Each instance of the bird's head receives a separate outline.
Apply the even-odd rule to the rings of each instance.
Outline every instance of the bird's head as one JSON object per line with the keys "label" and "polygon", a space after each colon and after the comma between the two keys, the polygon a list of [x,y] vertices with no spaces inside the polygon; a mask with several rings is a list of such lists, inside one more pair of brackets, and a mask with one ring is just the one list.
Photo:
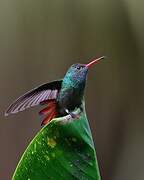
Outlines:
{"label": "bird's head", "polygon": [[81,86],[82,84],[86,84],[85,83],[87,76],[89,68],[93,66],[95,64],[102,59],[103,59],[106,57],[104,56],[101,57],[96,59],[87,64],[82,64],[76,63],[78,64],[73,64],[68,70],[64,78],[65,82],[70,84],[74,87]]}

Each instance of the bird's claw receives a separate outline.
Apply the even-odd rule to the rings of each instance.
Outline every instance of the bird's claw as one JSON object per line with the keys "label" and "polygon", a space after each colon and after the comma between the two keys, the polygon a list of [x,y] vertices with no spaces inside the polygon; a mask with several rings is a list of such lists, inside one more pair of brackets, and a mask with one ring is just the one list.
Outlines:
{"label": "bird's claw", "polygon": [[72,112],[71,112],[67,109],[65,109],[66,113],[70,115],[71,117],[71,118],[75,119],[79,119],[80,117],[80,112],[79,114],[77,113],[74,112],[76,111]]}
{"label": "bird's claw", "polygon": [[73,119],[79,119],[80,118],[80,114],[76,114],[73,112],[68,113],[70,114]]}

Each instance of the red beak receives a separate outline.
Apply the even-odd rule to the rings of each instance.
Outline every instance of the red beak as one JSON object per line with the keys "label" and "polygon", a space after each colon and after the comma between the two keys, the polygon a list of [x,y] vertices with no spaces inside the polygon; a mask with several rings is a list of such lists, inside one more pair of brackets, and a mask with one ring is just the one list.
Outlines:
{"label": "red beak", "polygon": [[99,61],[107,57],[105,56],[101,56],[103,57],[100,57],[94,60],[87,64],[86,63],[86,67],[90,68],[88,67],[90,67]]}

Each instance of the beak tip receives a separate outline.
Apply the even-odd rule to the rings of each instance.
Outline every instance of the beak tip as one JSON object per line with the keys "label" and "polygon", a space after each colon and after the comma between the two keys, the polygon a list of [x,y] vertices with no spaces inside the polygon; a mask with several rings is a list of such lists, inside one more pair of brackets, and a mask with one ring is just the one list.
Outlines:
{"label": "beak tip", "polygon": [[108,57],[106,56],[102,56],[98,58],[87,64],[86,63],[86,67],[88,67],[88,68],[92,66],[94,64],[102,59],[104,59]]}
{"label": "beak tip", "polygon": [[102,56],[101,59],[106,59],[108,57],[106,56]]}

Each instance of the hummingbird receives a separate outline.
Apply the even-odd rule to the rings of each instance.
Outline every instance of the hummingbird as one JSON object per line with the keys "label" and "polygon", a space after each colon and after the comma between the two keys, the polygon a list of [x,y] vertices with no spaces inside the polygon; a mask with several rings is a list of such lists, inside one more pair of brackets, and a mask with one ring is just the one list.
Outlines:
{"label": "hummingbird", "polygon": [[80,112],[82,112],[83,111],[82,104],[87,77],[88,71],[90,67],[91,67],[99,61],[105,58],[105,55],[94,60],[87,64],[79,64],[81,63],[74,64],[69,68],[65,75],[63,79],[57,80],[47,83],[41,85],[29,91],[14,101],[8,108],[5,113],[5,117],[6,116],[20,112],[32,107],[39,105],[46,105],[46,107],[39,112],[40,115],[44,115],[45,117],[40,125],[44,125],[50,122],[53,118],[67,116],[65,115],[70,115],[72,119],[73,118],[78,118],[78,116],[74,112],[76,108],[80,108]]}

